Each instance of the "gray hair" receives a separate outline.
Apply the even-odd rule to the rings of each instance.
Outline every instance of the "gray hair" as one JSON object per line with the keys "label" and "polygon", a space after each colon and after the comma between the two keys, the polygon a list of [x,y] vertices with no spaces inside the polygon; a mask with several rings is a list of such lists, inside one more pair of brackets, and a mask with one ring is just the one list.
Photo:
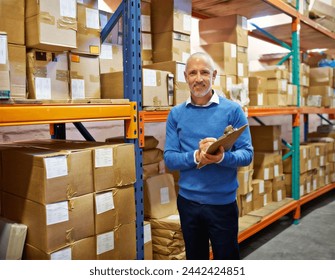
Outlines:
{"label": "gray hair", "polygon": [[207,62],[213,72],[215,69],[215,68],[213,60],[211,57],[211,56],[204,52],[195,52],[188,58],[186,62],[186,66],[185,69],[187,69],[189,64],[190,60],[198,58],[201,59],[205,60]]}

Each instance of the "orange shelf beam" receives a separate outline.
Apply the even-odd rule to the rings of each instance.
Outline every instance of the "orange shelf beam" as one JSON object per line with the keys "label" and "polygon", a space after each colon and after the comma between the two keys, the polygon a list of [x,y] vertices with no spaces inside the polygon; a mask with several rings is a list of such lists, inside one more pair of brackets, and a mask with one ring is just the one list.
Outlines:
{"label": "orange shelf beam", "polygon": [[287,115],[298,114],[299,112],[299,108],[295,107],[261,107],[263,108],[257,107],[248,107],[248,116],[251,117],[271,116],[276,115],[282,115],[286,114]]}
{"label": "orange shelf beam", "polygon": [[299,204],[302,205],[324,194],[334,189],[335,189],[335,184],[333,183],[320,188],[306,195],[301,197],[299,200]]}

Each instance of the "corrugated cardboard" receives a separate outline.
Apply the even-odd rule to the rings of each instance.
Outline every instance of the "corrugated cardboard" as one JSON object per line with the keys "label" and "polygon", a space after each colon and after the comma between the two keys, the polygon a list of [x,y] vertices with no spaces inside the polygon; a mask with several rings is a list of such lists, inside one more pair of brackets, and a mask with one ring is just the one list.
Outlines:
{"label": "corrugated cardboard", "polygon": [[174,180],[173,175],[165,173],[167,174],[161,174],[147,179],[144,184],[144,216],[150,218],[155,218],[159,219],[173,214],[177,212],[176,195],[174,185]]}
{"label": "corrugated cardboard", "polygon": [[123,70],[123,46],[121,45],[111,44],[105,43],[101,45],[101,52],[99,57],[100,63],[100,72],[101,74],[121,71]]}
{"label": "corrugated cardboard", "polygon": [[259,151],[268,152],[279,151],[279,150],[281,146],[281,126],[277,125],[271,125],[267,126],[250,126],[250,130],[252,138],[253,148],[254,146],[255,151]]}
{"label": "corrugated cardboard", "polygon": [[48,204],[42,204],[7,193],[3,192],[3,213],[6,218],[14,220],[27,225],[28,227],[26,242],[43,251],[48,253],[81,239],[94,235],[94,222],[93,199],[93,194],[89,194],[56,203]]}
{"label": "corrugated cardboard", "polygon": [[33,99],[42,99],[65,100],[69,100],[69,73],[68,69],[69,65],[68,60],[68,54],[64,52],[57,53],[32,49],[27,54],[27,68],[28,90],[28,98]]}
{"label": "corrugated cardboard", "polygon": [[66,7],[60,5],[60,0],[42,0],[38,1],[34,0],[28,0],[26,3],[25,27],[26,35],[26,46],[30,48],[36,48],[44,50],[59,51],[70,50],[76,48],[77,44],[76,33],[77,33],[76,6],[77,5],[76,0],[68,0]]}
{"label": "corrugated cardboard", "polygon": [[130,185],[119,188],[113,188],[102,192],[94,193],[95,209],[95,234],[99,234],[113,230],[116,227],[122,224],[127,224],[136,221],[135,204],[135,194],[134,185]]}
{"label": "corrugated cardboard", "polygon": [[77,150],[60,151],[56,149],[38,148],[27,148],[23,147],[2,151],[3,179],[3,190],[27,199],[41,203],[51,203],[65,200],[72,197],[89,193],[93,191],[92,168],[92,156],[90,152]]}
{"label": "corrugated cardboard", "polygon": [[10,70],[10,92],[11,90],[10,96],[14,99],[19,98],[23,99],[26,98],[26,92],[27,94],[26,85],[26,47],[19,45],[9,44],[8,47],[9,62]]}
{"label": "corrugated cardboard", "polygon": [[144,242],[144,260],[152,260],[153,258],[152,239],[151,229],[151,225],[150,222],[146,221],[143,222]]}
{"label": "corrugated cardboard", "polygon": [[0,99],[8,99],[10,96],[10,77],[9,70],[8,51],[8,47],[7,34],[3,32],[0,32]]}

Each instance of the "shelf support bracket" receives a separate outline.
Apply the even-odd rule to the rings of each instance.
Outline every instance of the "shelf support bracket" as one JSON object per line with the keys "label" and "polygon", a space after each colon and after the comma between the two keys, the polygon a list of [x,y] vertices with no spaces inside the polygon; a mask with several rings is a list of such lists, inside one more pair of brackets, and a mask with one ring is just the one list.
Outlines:
{"label": "shelf support bracket", "polygon": [[81,122],[74,122],[73,124],[85,139],[85,140],[90,141],[95,141],[95,139],[93,137],[84,126]]}

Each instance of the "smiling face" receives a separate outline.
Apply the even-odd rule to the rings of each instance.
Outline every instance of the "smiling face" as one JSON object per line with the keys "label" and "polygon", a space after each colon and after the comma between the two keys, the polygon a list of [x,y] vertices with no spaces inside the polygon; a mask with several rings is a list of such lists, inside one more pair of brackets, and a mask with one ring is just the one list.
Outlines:
{"label": "smiling face", "polygon": [[185,79],[189,86],[192,95],[192,99],[196,100],[198,99],[202,99],[205,97],[209,97],[210,100],[211,94],[212,85],[216,76],[216,70],[213,70],[213,67],[209,59],[206,55],[196,55],[189,58],[185,71],[184,76],[185,74]]}

